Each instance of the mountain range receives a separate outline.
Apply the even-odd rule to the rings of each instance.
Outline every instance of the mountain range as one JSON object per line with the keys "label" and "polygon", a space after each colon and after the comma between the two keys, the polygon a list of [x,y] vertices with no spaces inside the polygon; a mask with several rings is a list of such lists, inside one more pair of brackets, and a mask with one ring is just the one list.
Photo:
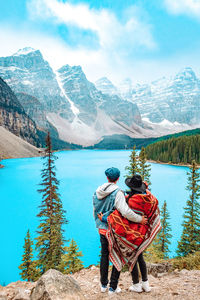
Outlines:
{"label": "mountain range", "polygon": [[[54,139],[85,146],[90,146],[100,142],[104,136],[125,135],[134,138],[154,137],[169,133],[198,127],[200,120],[200,81],[191,68],[186,68],[171,79],[163,78],[150,84],[134,86],[129,78],[117,87],[106,77],[100,79],[95,84],[87,80],[86,76],[80,66],[72,66],[66,65],[55,71],[43,57],[40,51],[30,48],[25,48],[10,56],[0,58],[0,76],[8,87],[16,98],[17,105],[35,125],[40,132],[50,131]],[[0,124],[7,122],[3,119]],[[25,129],[24,123],[20,125]]]}
{"label": "mountain range", "polygon": [[192,68],[186,67],[175,76],[169,79],[164,77],[149,84],[141,84],[133,85],[130,79],[128,79],[122,83],[119,87],[115,87],[110,80],[105,77],[100,79],[95,83],[97,88],[103,92],[111,95],[116,94],[134,103],[138,106],[143,122],[151,124],[162,124],[166,126],[171,123],[175,125],[182,124],[186,124],[191,126],[195,126],[200,123],[200,79],[195,74]]}

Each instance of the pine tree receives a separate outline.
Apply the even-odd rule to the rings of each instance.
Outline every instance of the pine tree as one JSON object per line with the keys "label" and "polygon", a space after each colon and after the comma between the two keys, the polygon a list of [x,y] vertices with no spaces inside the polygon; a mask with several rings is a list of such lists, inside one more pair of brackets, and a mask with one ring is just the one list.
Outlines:
{"label": "pine tree", "polygon": [[167,259],[170,251],[168,246],[171,244],[170,240],[172,236],[170,233],[171,231],[171,227],[169,223],[170,216],[167,208],[167,204],[165,200],[164,203],[161,209],[161,224],[162,228],[160,232],[158,234],[156,242],[155,242],[157,250],[162,258]]}
{"label": "pine tree", "polygon": [[22,259],[23,263],[19,266],[19,268],[22,272],[21,271],[20,275],[23,280],[31,281],[34,281],[38,279],[39,275],[39,270],[38,270],[36,265],[37,265],[36,261],[33,261],[33,250],[32,245],[33,247],[33,242],[31,239],[29,229],[24,240],[25,242],[23,247],[24,249],[24,253],[22,257]]}
{"label": "pine tree", "polygon": [[149,184],[147,185],[151,185],[150,178],[150,173],[151,169],[150,164],[147,163],[146,155],[145,153],[145,149],[146,148],[142,147],[139,155],[138,168],[138,172],[141,176],[143,181],[145,181]]}
{"label": "pine tree", "polygon": [[62,258],[60,266],[60,270],[65,274],[74,273],[82,269],[83,268],[83,264],[79,257],[82,257],[83,255],[81,251],[79,251],[79,249],[75,241],[72,239],[70,244],[67,248],[66,246],[65,249],[66,253],[62,256]]}
{"label": "pine tree", "polygon": [[136,146],[134,145],[133,149],[130,156],[129,162],[129,166],[126,166],[125,169],[126,170],[128,171],[128,175],[127,173],[126,177],[131,177],[136,174],[138,173],[138,161],[136,153]]}
{"label": "pine tree", "polygon": [[41,172],[42,181],[41,186],[43,187],[37,191],[42,194],[42,202],[39,207],[40,211],[37,216],[39,217],[40,221],[37,232],[38,234],[36,245],[36,249],[38,252],[38,263],[42,273],[46,271],[51,268],[58,269],[61,261],[61,257],[64,252],[64,248],[63,225],[67,223],[67,222],[61,200],[58,193],[58,185],[59,183],[56,177],[55,166],[55,160],[58,158],[53,154],[52,149],[50,134],[48,133],[46,140],[46,148],[44,152],[44,163],[43,165],[44,167]]}
{"label": "pine tree", "polygon": [[200,179],[200,175],[195,161],[193,159],[189,172],[187,173],[188,177],[188,184],[186,188],[190,193],[189,199],[186,204],[184,215],[184,220],[182,225],[183,227],[183,231],[181,236],[181,240],[179,241],[178,246],[177,255],[184,256],[199,250],[200,246],[200,205],[198,201],[200,194],[200,187],[199,183]]}

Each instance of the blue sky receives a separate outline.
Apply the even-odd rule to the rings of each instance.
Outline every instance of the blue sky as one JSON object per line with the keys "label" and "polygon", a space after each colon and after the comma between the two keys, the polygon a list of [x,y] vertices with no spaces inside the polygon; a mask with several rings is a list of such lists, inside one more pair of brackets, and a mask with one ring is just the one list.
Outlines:
{"label": "blue sky", "polygon": [[183,68],[190,65],[200,77],[200,0],[100,0],[73,0],[69,1],[63,0],[8,0],[1,1],[0,20],[0,56],[6,56],[15,53],[18,49],[28,46],[39,49],[55,70],[65,64],[76,65],[81,65],[89,80],[94,81],[100,77],[106,76],[114,82],[118,83],[129,76],[134,83],[141,82],[149,82],[164,76],[173,76]]}

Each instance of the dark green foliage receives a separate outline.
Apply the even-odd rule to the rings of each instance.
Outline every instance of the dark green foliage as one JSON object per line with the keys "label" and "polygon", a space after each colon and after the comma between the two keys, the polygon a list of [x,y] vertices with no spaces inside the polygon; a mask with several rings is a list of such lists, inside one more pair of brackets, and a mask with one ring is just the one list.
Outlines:
{"label": "dark green foliage", "polygon": [[147,146],[146,149],[146,154],[148,159],[151,159],[157,161],[168,163],[168,162],[175,163],[191,163],[192,160],[194,160],[198,163],[200,163],[200,135],[192,135],[190,136],[182,136],[177,138],[173,138],[166,140],[157,142]]}
{"label": "dark green foliage", "polygon": [[111,136],[104,136],[101,141],[93,146],[85,147],[88,149],[105,149],[109,150],[118,149],[132,149],[134,144],[135,146],[136,144],[137,149],[141,149],[142,146],[146,147],[149,144],[158,139],[156,138],[132,138],[125,135],[115,134]]}
{"label": "dark green foliage", "polygon": [[138,158],[136,154],[136,147],[134,144],[133,149],[130,156],[129,162],[129,166],[126,166],[125,169],[126,171],[127,169],[128,173],[126,177],[131,177],[135,174],[138,173]]}
{"label": "dark green foliage", "polygon": [[150,164],[147,163],[146,155],[145,150],[145,149],[146,148],[142,147],[139,155],[138,162],[138,172],[141,176],[143,181],[146,181],[150,187],[151,184],[150,179],[150,173],[151,169]]}
{"label": "dark green foliage", "polygon": [[190,193],[190,196],[185,208],[184,207],[185,212],[184,212],[183,230],[182,234],[181,239],[178,244],[177,254],[181,256],[185,256],[199,250],[200,248],[200,205],[199,201],[200,191],[200,186],[199,184],[200,180],[200,176],[199,171],[195,162],[196,161],[192,161],[192,165],[189,172],[187,173],[188,177],[188,184],[186,188]]}
{"label": "dark green foliage", "polygon": [[164,136],[157,138],[156,139],[157,141],[169,139],[173,137],[177,138],[176,137],[186,136],[190,136],[200,134],[200,128],[195,128],[197,129],[188,130],[172,134]]}
{"label": "dark green foliage", "polygon": [[167,204],[165,200],[164,203],[161,209],[161,215],[160,213],[161,219],[161,224],[162,228],[160,232],[158,233],[157,237],[156,246],[161,255],[160,255],[162,259],[167,259],[170,251],[168,246],[171,244],[170,240],[172,236],[170,233],[171,231],[171,227],[169,223],[170,216],[167,208]]}
{"label": "dark green foliage", "polygon": [[37,262],[35,261],[33,261],[33,247],[32,249],[33,243],[31,239],[29,229],[25,238],[25,242],[23,247],[24,249],[24,253],[22,257],[22,263],[19,267],[19,268],[21,271],[20,275],[23,280],[32,281],[34,281],[38,279],[40,273],[37,267]]}
{"label": "dark green foliage", "polygon": [[81,251],[79,251],[79,249],[75,241],[72,238],[70,245],[67,247],[65,247],[66,254],[62,255],[62,259],[60,265],[60,270],[65,274],[74,273],[82,269],[83,268],[83,264],[79,257],[82,257],[83,255]]}
{"label": "dark green foliage", "polygon": [[63,225],[67,223],[61,200],[58,193],[58,185],[59,183],[56,177],[55,166],[55,161],[57,158],[52,151],[51,139],[49,133],[48,133],[46,141],[46,147],[44,157],[44,167],[41,173],[42,181],[41,185],[42,187],[39,191],[42,195],[42,202],[40,206],[40,211],[38,215],[40,222],[37,233],[38,235],[36,245],[36,249],[38,252],[38,264],[43,274],[46,271],[51,268],[58,269],[61,261],[61,257],[64,252],[64,248]]}

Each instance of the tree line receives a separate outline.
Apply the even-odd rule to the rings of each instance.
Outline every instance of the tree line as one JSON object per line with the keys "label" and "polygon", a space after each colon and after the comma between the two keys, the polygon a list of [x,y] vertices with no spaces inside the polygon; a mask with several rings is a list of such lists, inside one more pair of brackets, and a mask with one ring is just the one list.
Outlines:
{"label": "tree line", "polygon": [[174,138],[170,138],[170,139],[157,142],[154,143],[149,145],[145,148],[147,159],[168,163],[168,162],[175,163],[180,163],[191,164],[192,160],[196,160],[194,161],[198,164],[200,164],[200,136],[198,133],[197,135],[187,136],[183,136]]}

